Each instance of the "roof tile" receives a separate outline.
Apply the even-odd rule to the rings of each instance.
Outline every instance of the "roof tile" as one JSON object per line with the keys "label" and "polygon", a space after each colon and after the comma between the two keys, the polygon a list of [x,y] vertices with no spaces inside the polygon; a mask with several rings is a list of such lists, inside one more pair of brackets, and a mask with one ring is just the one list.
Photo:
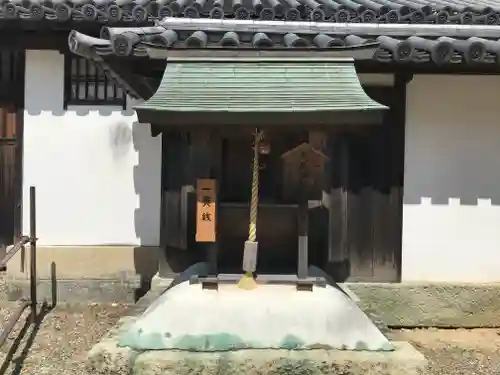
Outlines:
{"label": "roof tile", "polygon": [[37,0],[10,0],[0,4],[0,18],[5,20],[54,21],[60,22],[75,21],[82,21],[107,24],[121,22],[138,25],[150,24],[155,20],[170,16],[196,18],[222,18],[299,21],[304,20],[340,22],[366,22],[399,23],[480,24],[495,25],[500,24],[500,0],[434,0],[430,1],[424,0],[188,0],[124,0],[119,2],[108,0],[97,1],[87,0],[72,0],[65,2],[54,0],[41,1]]}
{"label": "roof tile", "polygon": [[349,49],[378,48],[372,58],[385,64],[394,62],[403,64],[431,62],[438,65],[463,63],[465,64],[498,63],[500,54],[500,41],[473,37],[466,39],[459,39],[447,37],[427,38],[414,36],[403,38],[385,36],[371,37],[352,35],[312,34],[245,32],[214,32],[174,30],[167,30],[158,27],[144,29],[122,28],[105,29],[103,35],[109,39],[92,38],[74,31],[70,35],[70,49],[75,53],[87,56],[93,54],[101,56],[115,55],[120,56],[148,57],[147,48],[161,50],[169,49],[194,50],[204,49],[223,50],[239,49],[246,51],[250,50],[313,51],[319,52]]}
{"label": "roof tile", "polygon": [[280,62],[176,62],[168,64],[158,91],[145,103],[138,108],[168,111],[205,111],[264,112],[327,111],[378,110],[386,108],[368,97],[361,87],[353,63],[284,61]]}

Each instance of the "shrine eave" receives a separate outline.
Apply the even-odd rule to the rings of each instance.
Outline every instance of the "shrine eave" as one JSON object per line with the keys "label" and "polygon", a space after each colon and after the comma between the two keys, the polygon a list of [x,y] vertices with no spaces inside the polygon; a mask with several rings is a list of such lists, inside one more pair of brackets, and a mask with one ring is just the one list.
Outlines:
{"label": "shrine eave", "polygon": [[342,124],[359,123],[361,117],[368,124],[381,117],[370,115],[388,108],[369,98],[361,86],[352,59],[305,59],[297,58],[269,59],[217,58],[201,60],[202,59],[170,59],[165,69],[162,80],[155,94],[144,103],[135,107],[140,122],[153,123],[160,123],[166,126],[232,126],[289,126],[328,126],[333,123]]}
{"label": "shrine eave", "polygon": [[230,128],[236,126],[240,129],[248,128],[250,132],[257,127],[264,129],[269,128],[277,129],[291,127],[309,129],[324,129],[330,127],[334,124],[348,125],[350,126],[378,124],[382,121],[383,113],[379,111],[336,112],[328,111],[290,112],[285,114],[277,112],[246,112],[243,117],[241,113],[236,112],[232,113],[204,112],[205,111],[190,112],[178,112],[144,111],[140,109],[136,109],[140,123],[149,123],[162,128],[178,128],[194,130],[199,129],[228,127]]}

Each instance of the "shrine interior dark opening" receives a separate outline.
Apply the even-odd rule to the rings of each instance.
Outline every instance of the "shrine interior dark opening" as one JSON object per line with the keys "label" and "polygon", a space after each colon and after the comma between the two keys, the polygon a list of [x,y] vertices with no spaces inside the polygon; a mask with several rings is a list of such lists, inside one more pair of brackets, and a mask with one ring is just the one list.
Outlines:
{"label": "shrine interior dark opening", "polygon": [[[331,216],[325,204],[309,208],[309,263],[329,272],[329,255],[336,254],[346,262],[347,274],[342,280],[388,282],[398,281],[400,276],[403,178],[404,172],[404,104],[404,92],[392,87],[364,89],[372,97],[391,108],[385,112],[382,123],[350,126],[335,125],[323,131],[326,141],[323,151],[329,159],[324,168],[322,182],[326,188],[306,198],[323,203],[328,199]],[[248,237],[251,190],[253,129],[237,126],[223,126],[204,131],[202,127],[185,129],[181,127],[162,129],[162,218],[161,243],[165,251],[163,275],[180,273],[193,264],[206,261],[210,252],[206,243],[196,242],[196,181],[200,178],[217,179],[217,218],[218,272],[223,273],[241,273],[244,244]],[[288,127],[275,130],[263,128],[268,149],[260,153],[259,203],[257,229],[258,273],[293,274],[297,273],[298,245],[298,201],[291,199],[285,194],[283,154],[306,142],[311,144],[311,129],[294,127]]]}
{"label": "shrine interior dark opening", "polygon": [[[298,203],[297,199],[290,199],[283,193],[286,188],[283,178],[283,154],[308,141],[308,133],[297,131],[280,132],[265,132],[264,145],[259,157],[259,208],[257,230],[257,236],[259,247],[258,272],[263,273],[295,273],[297,268],[297,213]],[[219,228],[219,254],[218,261],[222,272],[241,272],[242,247],[248,235],[250,199],[251,201],[253,141],[246,133],[222,139],[222,171],[220,183]]]}
{"label": "shrine interior dark opening", "polygon": [[[257,229],[257,238],[259,245],[258,273],[282,273],[295,274],[297,267],[297,216],[298,200],[287,197],[283,192],[286,188],[283,181],[283,164],[282,155],[300,145],[309,141],[309,132],[300,130],[290,131],[264,131],[265,137],[259,159],[259,207]],[[222,273],[240,273],[244,243],[248,236],[250,199],[251,199],[253,145],[251,130],[224,134],[215,133],[210,139],[211,159],[210,176],[218,180],[217,198],[218,202],[217,224],[218,252],[218,271]],[[163,157],[163,201],[162,240],[167,252],[168,263],[173,272],[179,272],[175,264],[179,263],[179,270],[188,265],[206,260],[207,256],[203,244],[195,242],[195,208],[196,164],[195,157],[197,145],[196,135],[192,132],[171,132],[163,135],[164,148]],[[310,233],[310,241],[315,243],[310,249],[310,263],[321,263],[322,254],[326,251],[328,213],[326,208],[319,207],[310,211],[310,227],[315,229]],[[177,228],[177,235],[173,236],[173,228]],[[313,199],[321,199],[321,194]]]}

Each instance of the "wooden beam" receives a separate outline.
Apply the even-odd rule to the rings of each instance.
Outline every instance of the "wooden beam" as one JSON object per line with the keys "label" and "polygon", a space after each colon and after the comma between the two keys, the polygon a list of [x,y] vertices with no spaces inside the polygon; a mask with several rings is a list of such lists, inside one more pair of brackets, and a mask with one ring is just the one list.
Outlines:
{"label": "wooden beam", "polygon": [[356,61],[355,65],[357,73],[387,73],[408,75],[409,74],[446,74],[455,75],[459,74],[488,75],[496,75],[500,74],[500,65],[487,63],[483,64],[474,64],[470,65],[464,64],[448,64],[441,66],[432,63],[414,64],[381,63],[374,61]]}
{"label": "wooden beam", "polygon": [[11,31],[5,31],[3,29],[0,39],[0,49],[18,50],[31,49],[68,51],[68,33],[66,32],[59,33],[53,32],[33,32]]}
{"label": "wooden beam", "polygon": [[240,49],[226,50],[218,48],[190,49],[147,48],[147,54],[152,59],[171,59],[175,58],[182,59],[198,59],[202,60],[216,58],[245,58],[261,60],[266,58],[273,59],[299,58],[336,59],[342,59],[351,58],[355,60],[371,60],[379,45],[358,48],[332,49],[327,51],[310,49],[302,50],[290,48],[286,49],[270,49],[266,50],[256,49]]}

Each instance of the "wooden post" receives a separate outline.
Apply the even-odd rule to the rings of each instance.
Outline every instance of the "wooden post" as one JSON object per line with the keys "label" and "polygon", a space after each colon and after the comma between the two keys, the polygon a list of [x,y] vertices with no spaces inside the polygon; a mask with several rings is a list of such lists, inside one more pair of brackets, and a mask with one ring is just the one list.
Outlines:
{"label": "wooden post", "polygon": [[185,169],[189,165],[186,159],[187,155],[187,144],[186,135],[179,132],[171,132],[163,134],[163,145],[165,152],[164,179],[162,203],[163,226],[161,236],[161,244],[179,250],[186,250],[188,247],[188,195],[190,191]]}
{"label": "wooden post", "polygon": [[[330,165],[330,159],[327,159],[324,164],[321,178],[320,191],[317,192],[319,198],[320,198],[322,206],[328,209],[330,201],[331,186]],[[309,133],[309,143],[312,147],[318,151],[322,152],[325,156],[329,155],[328,148],[328,135],[326,132],[317,130],[310,130]],[[316,194],[313,195],[316,197]]]}
{"label": "wooden post", "polygon": [[348,241],[348,205],[349,183],[349,152],[347,140],[347,137],[343,136],[341,139],[340,152],[340,173],[342,189],[341,198],[341,213],[342,220],[341,233],[340,260],[343,261],[348,258],[349,254]]}
{"label": "wooden post", "polygon": [[307,195],[305,200],[301,200],[299,204],[298,215],[298,260],[297,271],[299,279],[306,279],[308,276],[308,268],[309,264],[308,257],[308,235],[309,217]]}
{"label": "wooden post", "polygon": [[298,212],[298,259],[297,272],[299,279],[306,279],[308,276],[308,254],[309,196],[320,188],[323,173],[324,165],[328,158],[326,155],[312,147],[309,143],[304,143],[282,155],[284,162],[284,195],[287,197],[295,196],[298,200],[299,205]]}
{"label": "wooden post", "polygon": [[328,218],[329,233],[328,242],[327,267],[328,273],[338,281],[347,279],[349,272],[349,261],[348,223],[349,197],[349,147],[347,135],[337,133],[330,136],[329,152],[331,156],[330,169],[330,194]]}

